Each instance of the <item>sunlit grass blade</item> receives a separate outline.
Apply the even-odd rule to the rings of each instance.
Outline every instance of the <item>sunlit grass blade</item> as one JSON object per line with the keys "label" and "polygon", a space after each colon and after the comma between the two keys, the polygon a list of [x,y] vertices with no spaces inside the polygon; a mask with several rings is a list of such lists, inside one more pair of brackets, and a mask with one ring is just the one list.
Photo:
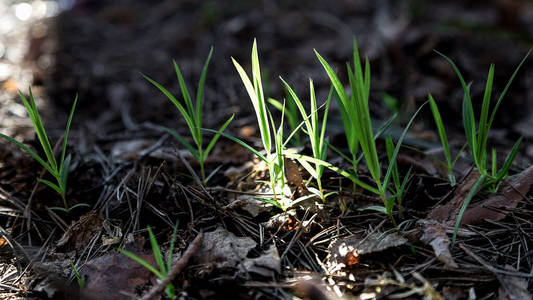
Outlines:
{"label": "sunlit grass blade", "polygon": [[308,156],[300,154],[285,152],[286,156],[295,159],[299,161],[306,161],[312,163],[316,165],[321,165],[334,171],[341,175],[345,176],[361,187],[375,194],[379,195],[381,193],[376,188],[369,185],[359,179],[353,175],[335,166],[328,162]]}
{"label": "sunlit grass blade", "polygon": [[19,94],[25,106],[33,126],[37,134],[37,136],[41,144],[49,163],[51,168],[57,171],[57,163],[49,140],[47,136],[39,114],[38,110],[36,106],[31,88],[29,88],[29,102],[23,94],[19,90]]}
{"label": "sunlit grass blade", "polygon": [[243,147],[249,151],[257,157],[263,161],[268,164],[269,160],[263,155],[258,151],[241,140],[233,136],[219,131],[208,129],[201,129],[212,133],[219,134],[224,137],[231,140],[236,143]]}

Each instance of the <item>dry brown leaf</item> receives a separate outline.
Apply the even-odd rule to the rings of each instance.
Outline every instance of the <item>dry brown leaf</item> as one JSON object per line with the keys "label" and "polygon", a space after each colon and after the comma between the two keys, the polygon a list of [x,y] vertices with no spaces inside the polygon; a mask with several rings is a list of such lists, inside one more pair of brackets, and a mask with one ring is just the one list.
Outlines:
{"label": "dry brown leaf", "polygon": [[[528,279],[514,276],[502,275],[498,278],[501,285],[498,291],[498,300],[531,300],[532,296],[528,289]],[[509,271],[516,271],[512,266],[508,265],[504,268]]]}
{"label": "dry brown leaf", "polygon": [[100,233],[104,219],[103,215],[99,214],[95,211],[92,211],[82,216],[81,216],[79,220],[71,224],[57,243],[56,245],[56,249],[63,248],[61,249],[66,249],[67,252],[73,250],[73,249],[78,251],[81,250],[88,245],[91,239],[96,235]]}
{"label": "dry brown leaf", "polygon": [[247,259],[243,262],[241,266],[241,270],[245,273],[252,273],[260,275],[264,277],[272,278],[281,271],[281,263],[279,254],[276,246],[273,243],[262,255],[256,258]]}
{"label": "dry brown leaf", "polygon": [[353,235],[336,240],[331,243],[329,247],[329,254],[328,269],[332,272],[345,268],[353,267],[358,264],[361,256],[367,254],[378,252],[394,247],[404,245],[407,241],[406,239],[395,233],[388,234],[380,232],[373,232],[366,236],[358,234]]}
{"label": "dry brown leaf", "polygon": [[[131,299],[131,297],[121,294],[121,290],[130,294],[134,294],[136,287],[149,282],[153,275],[150,271],[137,262],[131,259],[122,253],[114,252],[97,258],[90,261],[81,269],[80,274],[85,279],[86,285],[81,289],[80,294],[82,299],[95,299],[104,300]],[[153,254],[140,254],[136,253],[140,258],[155,266]]]}
{"label": "dry brown leaf", "polygon": [[247,256],[249,251],[258,245],[249,237],[238,237],[220,226],[215,231],[205,233],[203,242],[201,248],[195,255],[195,260],[201,264],[210,265],[215,268],[236,268]]}
{"label": "dry brown leaf", "polygon": [[[520,173],[509,177],[502,185],[500,193],[492,196],[485,200],[471,205],[465,212],[461,221],[461,224],[476,224],[481,222],[485,219],[488,219],[496,221],[503,219],[506,215],[506,211],[517,207],[518,203],[522,200],[524,196],[529,190],[533,182],[533,166],[527,167],[527,169]],[[501,209],[500,212],[489,207],[493,207]]]}

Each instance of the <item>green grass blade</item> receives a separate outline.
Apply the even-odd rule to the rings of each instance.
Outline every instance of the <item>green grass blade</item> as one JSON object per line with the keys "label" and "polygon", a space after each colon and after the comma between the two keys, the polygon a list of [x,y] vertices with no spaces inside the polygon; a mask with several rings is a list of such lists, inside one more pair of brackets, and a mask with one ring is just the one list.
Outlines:
{"label": "green grass blade", "polygon": [[59,194],[63,196],[64,195],[64,191],[57,185],[52,182],[51,181],[39,178],[37,178],[37,181],[46,185],[53,189]]}
{"label": "green grass blade", "polygon": [[476,126],[476,122],[474,116],[472,104],[471,100],[466,96],[463,98],[462,109],[462,119],[468,146],[474,159],[474,161],[480,172],[483,172],[483,167],[481,163],[480,157],[477,156],[477,149]]}
{"label": "green grass blade", "polygon": [[161,251],[154,234],[153,233],[150,226],[148,226],[147,229],[148,230],[150,243],[152,248],[154,257],[159,268],[162,274],[166,275],[167,271],[166,268]]}
{"label": "green grass blade", "polygon": [[268,154],[271,150],[271,145],[270,128],[268,123],[268,119],[266,111],[266,107],[260,105],[260,100],[257,95],[253,85],[248,76],[244,70],[241,66],[236,60],[232,58],[233,63],[238,72],[250,98],[254,108],[258,122],[259,127],[262,141],[265,149]]}
{"label": "green grass blade", "polygon": [[163,128],[166,132],[170,134],[180,142],[183,146],[187,148],[193,157],[198,161],[202,160],[201,159],[197,150],[188,142],[176,131],[166,127],[163,127]]}
{"label": "green grass blade", "polygon": [[127,256],[131,259],[137,262],[157,276],[159,279],[163,280],[165,277],[162,273],[150,264],[136,255],[131,252],[124,249],[118,248],[116,248],[116,250],[123,254]]}
{"label": "green grass blade", "polygon": [[494,120],[495,116],[496,113],[500,105],[503,98],[506,94],[516,75],[533,50],[533,47],[531,47],[520,63],[517,67],[506,85],[492,111],[490,119],[488,123],[488,128],[490,128]]}
{"label": "green grass blade", "polygon": [[[196,106],[195,104],[196,113],[195,118],[197,122],[196,127],[197,125],[197,129],[202,127],[202,112],[204,92],[205,82],[208,68],[214,49],[215,48],[211,47],[207,58],[204,64],[201,75],[199,80],[197,92],[196,97]],[[199,132],[200,134],[201,136],[201,132]]]}
{"label": "green grass blade", "polygon": [[14,139],[4,134],[0,133],[0,137],[4,138],[5,139],[14,144],[22,150],[29,154],[40,164],[49,172],[52,176],[57,177],[58,175],[57,171],[55,170],[46,162],[33,151],[30,148]]}
{"label": "green grass blade", "polygon": [[495,183],[498,183],[506,177],[509,170],[517,154],[517,152],[521,143],[523,139],[521,136],[513,146],[511,151],[506,158],[502,167],[498,172],[495,179],[494,180]]}
{"label": "green grass blade", "polygon": [[64,135],[63,141],[63,145],[61,154],[60,165],[60,173],[61,173],[66,153],[67,144],[68,140],[69,132],[72,120],[77,102],[78,98],[78,95],[76,95],[75,99],[70,112],[67,123]]}
{"label": "green grass blade", "polygon": [[70,265],[73,271],[76,278],[78,284],[80,288],[83,288],[85,286],[85,282],[80,275],[77,269],[71,260],[69,260]]}
{"label": "green grass blade", "polygon": [[[429,101],[427,101],[423,103],[413,115],[403,131],[399,139],[398,140],[392,156],[390,161],[395,162],[401,146],[406,135],[408,130],[412,124],[417,115],[428,102]],[[383,186],[385,190],[388,185],[388,183],[393,170],[392,170],[391,166],[393,166],[394,165],[390,163],[383,181]]]}
{"label": "green grass blade", "polygon": [[448,168],[448,172],[452,172],[453,167],[452,166],[452,162],[451,153],[446,133],[442,119],[437,105],[434,99],[430,93],[428,96],[430,106],[437,128],[438,132],[443,148]]}
{"label": "green grass blade", "polygon": [[192,104],[192,100],[186,84],[183,77],[179,67],[176,61],[174,60],[173,59],[173,64],[176,74],[178,78],[178,81],[180,88],[189,116],[194,120],[196,120],[196,117],[194,109]]}
{"label": "green grass blade", "polygon": [[68,177],[70,164],[71,162],[71,155],[69,154],[63,162],[63,164],[60,169],[59,180],[61,189],[65,191],[66,191]]}
{"label": "green grass blade", "polygon": [[157,88],[176,106],[181,114],[184,118],[188,126],[194,141],[198,145],[200,145],[200,140],[197,133],[196,128],[195,122],[193,119],[194,116],[190,115],[180,102],[165,88],[161,85],[147,76],[141,73],[144,78]]}
{"label": "green grass blade", "polygon": [[467,195],[461,207],[455,224],[454,229],[452,240],[452,248],[454,244],[455,245],[457,234],[462,218],[466,209],[470,202],[477,192],[481,186],[486,177],[486,175],[481,175]]}
{"label": "green grass blade", "polygon": [[29,88],[29,103],[21,91],[19,94],[26,108],[38,137],[39,140],[47,158],[51,168],[53,168],[56,172],[58,169],[56,160],[49,140],[47,136],[41,119],[37,108],[35,103],[31,88]]}
{"label": "green grass blade", "polygon": [[244,142],[239,139],[232,136],[223,132],[209,129],[201,129],[212,133],[219,134],[224,137],[229,139],[243,147],[249,151],[263,161],[268,164],[269,164],[269,160],[263,155],[252,147],[248,145]]}
{"label": "green grass blade", "polygon": [[299,161],[305,161],[310,162],[317,165],[321,165],[334,171],[341,175],[345,176],[354,182],[354,183],[371,192],[380,195],[379,190],[363,182],[353,175],[329,163],[319,159],[316,159],[312,157],[300,154],[296,154],[287,152],[284,154],[288,157],[295,159]]}
{"label": "green grass blade", "polygon": [[167,270],[170,271],[172,267],[172,259],[175,241],[176,239],[177,231],[179,224],[179,219],[178,219],[173,229],[173,233],[172,234],[169,248],[167,258]]}
{"label": "green grass blade", "polygon": [[476,156],[480,158],[482,162],[486,157],[486,146],[488,135],[490,128],[487,126],[488,124],[490,101],[492,89],[494,73],[494,64],[491,64],[488,75],[483,99],[482,106],[478,128],[477,147],[477,152]]}
{"label": "green grass blade", "polygon": [[[203,154],[202,160],[205,160],[208,156],[210,152],[218,140],[220,136],[220,134],[215,134],[215,136],[213,137],[208,145],[205,150]],[[220,132],[224,131],[234,118],[234,115],[232,115],[219,129],[218,131]]]}

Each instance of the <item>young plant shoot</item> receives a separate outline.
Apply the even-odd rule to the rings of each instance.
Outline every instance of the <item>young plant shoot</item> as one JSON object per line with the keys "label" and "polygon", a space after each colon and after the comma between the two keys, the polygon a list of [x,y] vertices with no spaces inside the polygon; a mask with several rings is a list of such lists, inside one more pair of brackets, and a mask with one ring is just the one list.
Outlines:
{"label": "young plant shoot", "polygon": [[[346,119],[353,125],[346,127],[347,121],[345,121],[346,137],[351,140],[347,143],[357,144],[353,141],[356,139],[361,147],[368,169],[375,183],[376,187],[369,190],[367,185],[362,185],[360,180],[354,182],[362,187],[379,195],[385,206],[375,208],[390,216],[393,222],[391,201],[390,197],[387,192],[390,179],[395,169],[396,159],[408,129],[417,115],[425,104],[419,107],[403,131],[389,159],[389,164],[384,177],[381,177],[381,167],[379,161],[369,110],[368,103],[370,88],[370,67],[368,58],[365,59],[364,72],[362,67],[356,41],[354,38],[353,45],[354,49],[353,56],[353,69],[347,62],[347,69],[351,91],[351,96],[348,96],[341,82],[333,69],[315,49],[316,55],[326,71],[338,95],[341,105],[345,109]],[[351,154],[355,157],[354,153]]]}
{"label": "young plant shoot", "polygon": [[[498,171],[496,164],[496,152],[492,151],[491,157],[493,165],[489,166],[487,148],[487,143],[489,132],[499,107],[517,73],[528,57],[533,49],[532,47],[519,64],[511,76],[493,108],[489,118],[490,103],[494,74],[494,64],[491,64],[487,77],[481,111],[479,117],[479,123],[476,124],[476,119],[474,113],[470,90],[458,68],[450,58],[439,52],[435,51],[440,55],[450,64],[456,73],[464,90],[464,96],[462,108],[462,117],[468,148],[473,158],[475,164],[481,175],[487,177],[484,186],[488,186],[493,192],[496,192],[498,185],[507,175],[509,169],[516,156],[522,138],[519,138],[506,158],[502,167]],[[439,122],[436,119],[438,127]],[[444,147],[448,146],[443,143]],[[435,111],[437,109],[435,104]]]}
{"label": "young plant shoot", "polygon": [[[325,138],[325,133],[328,114],[332,92],[331,90],[327,99],[321,127],[319,127],[317,102],[316,100],[315,91],[312,79],[309,79],[310,95],[310,106],[311,112],[308,116],[302,103],[292,88],[280,77],[288,93],[289,98],[291,102],[295,103],[304,121],[306,131],[309,138],[314,159],[322,160],[322,161],[326,160],[328,147]],[[316,180],[320,197],[324,202],[327,195],[324,194],[321,178],[324,170],[324,166],[320,164],[315,164],[315,168],[312,168],[309,164],[301,162],[304,167],[310,174]]]}
{"label": "young plant shoot", "polygon": [[[283,116],[278,130],[274,130],[275,126],[271,115],[266,105],[266,99],[264,95],[262,84],[258,54],[256,40],[254,39],[252,50],[252,81],[248,76],[243,68],[233,57],[232,61],[239,74],[248,94],[254,108],[257,119],[264,150],[267,155],[262,155],[254,149],[243,142],[233,137],[226,136],[235,141],[253,153],[267,164],[269,170],[270,184],[273,194],[273,203],[285,210],[289,207],[284,195],[285,183],[284,166],[283,151],[285,146],[283,140]],[[277,190],[279,184],[281,194],[278,200]],[[284,104],[282,107],[282,115],[284,115]],[[274,143],[272,143],[272,136],[274,136]],[[275,149],[272,153],[272,145]],[[272,125],[272,133],[270,127]]]}
{"label": "young plant shoot", "polygon": [[[124,249],[116,248],[116,250],[132,259],[156,275],[159,281],[164,280],[171,271],[172,267],[172,259],[177,230],[179,222],[176,222],[173,231],[167,256],[165,260],[155,237],[150,227],[147,228],[149,234],[149,238],[153,253],[158,269],[157,269],[149,263],[133,253]],[[175,299],[176,295],[174,285],[170,283],[166,286],[165,291],[166,295],[171,299]]]}
{"label": "young plant shoot", "polygon": [[[202,110],[204,94],[204,89],[208,66],[212,56],[213,48],[211,48],[203,68],[199,81],[194,105],[181,72],[175,60],[173,64],[177,75],[180,88],[185,104],[185,106],[181,103],[166,89],[161,85],[144,74],[141,74],[143,77],[156,87],[175,105],[185,120],[196,148],[192,146],[189,142],[176,131],[168,128],[165,130],[176,138],[182,145],[188,149],[191,154],[198,162],[200,166],[200,176],[202,184],[205,185],[210,177],[205,175],[205,162],[210,152],[221,135],[217,132],[205,148],[204,147],[202,128]],[[218,130],[222,133],[233,119],[233,115]]]}
{"label": "young plant shoot", "polygon": [[[54,177],[56,183],[45,179],[37,178],[38,181],[50,187],[58,193],[61,197],[63,202],[64,208],[54,208],[63,210],[67,212],[74,207],[69,208],[66,199],[68,173],[71,160],[71,155],[66,155],[66,151],[70,127],[78,98],[76,97],[72,106],[68,119],[63,139],[63,143],[59,163],[56,159],[54,152],[47,135],[37,108],[31,88],[29,88],[29,101],[19,90],[19,94],[32,123],[34,130],[35,130],[43,151],[46,157],[45,159],[41,158],[38,154],[25,145],[6,135],[0,133],[0,137],[4,138],[32,156],[34,159],[46,169],[48,173]],[[87,204],[78,204],[78,206]]]}

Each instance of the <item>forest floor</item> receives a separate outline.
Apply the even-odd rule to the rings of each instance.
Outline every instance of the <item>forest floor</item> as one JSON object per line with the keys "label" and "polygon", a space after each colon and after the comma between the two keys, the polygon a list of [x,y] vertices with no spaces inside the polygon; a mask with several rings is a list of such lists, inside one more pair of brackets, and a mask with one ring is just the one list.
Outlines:
{"label": "forest floor", "polygon": [[[20,0],[0,2],[0,98],[0,131],[38,150],[40,146],[17,91],[27,94],[31,84],[50,141],[60,142],[75,94],[79,97],[66,150],[72,155],[67,194],[68,206],[83,204],[67,213],[53,208],[64,205],[59,195],[36,178],[50,179],[41,165],[14,145],[0,140],[0,299],[129,299],[142,296],[161,285],[149,270],[116,249],[127,249],[156,266],[156,260],[148,231],[150,227],[166,259],[175,227],[177,231],[171,265],[180,267],[170,278],[180,299],[459,299],[530,299],[533,292],[533,199],[529,189],[533,181],[533,71],[531,57],[519,71],[498,112],[489,137],[490,148],[496,148],[500,166],[520,135],[524,137],[509,175],[495,195],[484,189],[478,192],[464,213],[456,244],[450,243],[459,210],[479,176],[469,154],[462,151],[454,168],[457,184],[452,186],[442,165],[442,148],[429,106],[424,107],[411,126],[397,161],[402,176],[412,167],[401,206],[394,207],[394,223],[385,214],[364,208],[383,204],[382,200],[334,172],[326,170],[322,181],[326,191],[334,193],[324,202],[312,197],[284,211],[257,198],[270,197],[264,182],[269,180],[267,166],[238,144],[221,137],[206,162],[206,173],[215,173],[205,186],[198,183],[199,165],[182,145],[162,128],[169,127],[189,138],[187,126],[175,106],[140,75],[140,71],[168,88],[175,96],[181,95],[171,59],[176,59],[190,88],[195,87],[211,45],[215,49],[206,80],[203,127],[216,128],[235,113],[227,132],[260,149],[261,142],[252,104],[229,57],[234,57],[249,73],[251,44],[257,37],[266,95],[282,100],[284,96],[279,74],[296,89],[302,99],[308,99],[308,77],[314,80],[320,105],[329,92],[329,80],[312,49],[317,49],[336,69],[345,84],[344,62],[352,60],[352,38],[356,36],[361,53],[369,57],[372,73],[369,108],[376,123],[398,113],[387,134],[397,139],[409,119],[431,92],[439,105],[453,154],[466,144],[461,116],[463,89],[453,69],[434,49],[452,58],[469,83],[476,116],[480,110],[490,62],[496,65],[493,100],[502,92],[509,77],[533,43],[533,4],[519,0],[470,1],[334,1],[212,1],[82,0],[61,2],[57,8],[47,1],[32,1],[32,16],[27,20]],[[332,144],[345,154],[349,151],[338,107],[333,99],[326,134]],[[315,184],[306,170],[288,161],[287,176],[294,200]],[[352,166],[331,150],[327,160],[341,169]],[[357,176],[369,184],[374,184],[363,162]],[[380,161],[387,161],[384,139],[377,140]],[[302,133],[301,153],[311,153]],[[276,124],[282,116],[271,107]],[[74,270],[86,284],[81,288]]]}

